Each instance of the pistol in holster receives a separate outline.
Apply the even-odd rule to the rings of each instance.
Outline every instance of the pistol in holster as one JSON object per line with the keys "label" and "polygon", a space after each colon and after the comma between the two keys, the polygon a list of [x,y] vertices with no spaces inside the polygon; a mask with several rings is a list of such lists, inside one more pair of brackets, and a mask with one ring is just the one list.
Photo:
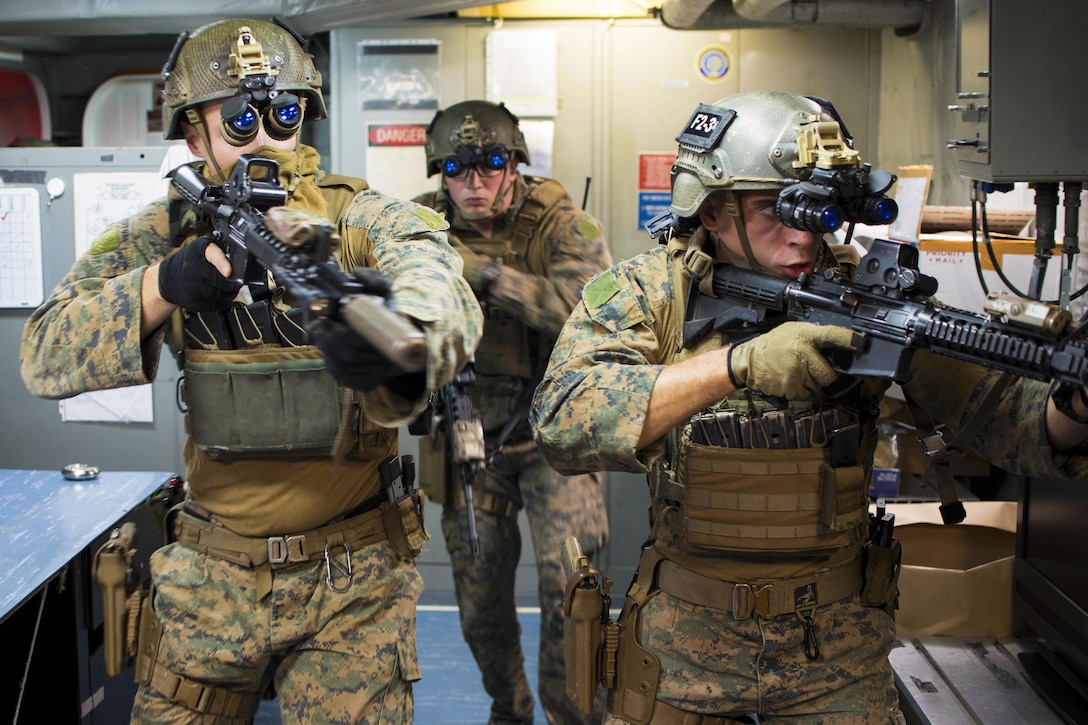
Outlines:
{"label": "pistol in holster", "polygon": [[136,552],[134,541],[137,531],[135,523],[127,522],[111,531],[109,538],[96,552],[92,566],[92,574],[99,586],[104,609],[103,632],[104,656],[107,676],[116,676],[127,668],[135,654],[136,622],[144,592],[138,588],[130,594],[129,585],[132,572],[131,565]]}
{"label": "pistol in holster", "polygon": [[613,581],[591,565],[574,536],[565,540],[561,558],[567,581],[563,605],[566,693],[584,713],[592,712],[594,700],[599,684],[610,688],[615,679],[615,655],[618,638],[618,628],[610,613],[610,589]]}

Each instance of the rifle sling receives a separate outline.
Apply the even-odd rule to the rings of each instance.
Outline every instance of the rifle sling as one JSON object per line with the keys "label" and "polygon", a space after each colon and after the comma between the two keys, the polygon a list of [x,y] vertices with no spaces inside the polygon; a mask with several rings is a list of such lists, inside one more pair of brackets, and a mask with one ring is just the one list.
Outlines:
{"label": "rifle sling", "polygon": [[946,445],[941,434],[937,431],[930,415],[916,403],[914,399],[904,391],[904,397],[915,426],[918,437],[929,460],[923,479],[925,483],[935,482],[941,501],[940,511],[945,524],[960,523],[965,517],[965,511],[956,491],[954,478],[951,468],[951,459],[963,456],[981,426],[991,418],[1002,394],[1015,379],[1014,373],[1004,372],[997,381],[987,392],[978,408],[953,438]]}

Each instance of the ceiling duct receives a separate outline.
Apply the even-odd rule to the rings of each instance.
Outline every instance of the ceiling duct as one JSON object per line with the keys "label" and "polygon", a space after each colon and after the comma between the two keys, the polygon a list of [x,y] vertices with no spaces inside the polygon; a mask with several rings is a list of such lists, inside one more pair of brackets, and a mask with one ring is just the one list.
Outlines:
{"label": "ceiling duct", "polygon": [[3,21],[0,25],[0,36],[10,39],[22,36],[68,36],[176,34],[209,22],[239,17],[279,17],[300,33],[307,34],[339,27],[360,26],[368,23],[401,21],[436,14],[450,13],[467,8],[493,4],[484,0],[249,0],[245,3],[226,3],[221,0],[187,0],[183,3],[165,3],[161,0],[82,0],[77,3],[43,2],[39,0],[3,0]]}
{"label": "ceiling duct", "polygon": [[722,29],[804,27],[819,25],[859,28],[895,28],[898,35],[907,35],[916,32],[922,25],[929,0],[663,0],[660,15],[663,23],[668,27],[679,30],[705,30]]}

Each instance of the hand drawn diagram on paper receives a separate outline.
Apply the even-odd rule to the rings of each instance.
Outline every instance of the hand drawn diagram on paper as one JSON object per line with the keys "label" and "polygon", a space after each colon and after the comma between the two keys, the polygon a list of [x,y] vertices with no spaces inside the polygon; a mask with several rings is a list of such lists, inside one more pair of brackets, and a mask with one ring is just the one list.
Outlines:
{"label": "hand drawn diagram on paper", "polygon": [[42,241],[39,192],[36,188],[19,187],[0,190],[0,307],[33,308],[43,301]]}

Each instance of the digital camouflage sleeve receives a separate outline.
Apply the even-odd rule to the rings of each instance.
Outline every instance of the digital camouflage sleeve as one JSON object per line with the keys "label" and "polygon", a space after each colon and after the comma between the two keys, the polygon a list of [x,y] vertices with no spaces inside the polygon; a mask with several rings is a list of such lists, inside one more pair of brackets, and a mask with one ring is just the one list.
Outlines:
{"label": "digital camouflage sleeve", "polygon": [[[565,324],[533,402],[531,420],[540,448],[551,464],[563,473],[596,470],[645,471],[661,447],[635,451],[656,377],[667,358],[663,356],[664,344],[655,331],[655,321],[676,314],[664,247],[644,253],[594,278],[584,289],[582,299]],[[1088,455],[1083,447],[1059,454],[1050,450],[1044,417],[1051,384],[1020,378],[1005,391],[991,420],[979,429],[971,448],[995,465],[1014,473],[1060,477],[1088,476]],[[902,385],[939,422],[945,422],[953,431],[945,435],[946,442],[971,417],[1000,373],[925,351],[915,353],[910,379]]]}
{"label": "digital camouflage sleeve", "polygon": [[[344,218],[344,225],[371,240],[369,252],[364,259],[349,251],[344,254],[344,267],[369,266],[377,268],[390,283],[398,310],[416,321],[425,331],[428,346],[427,391],[433,390],[450,381],[469,359],[479,343],[483,328],[482,314],[474,293],[461,275],[462,260],[447,242],[445,220],[432,209],[410,201],[398,201],[369,189],[358,195]],[[394,426],[409,422],[427,405],[428,394],[416,401],[405,401],[382,386],[363,396],[368,414],[383,425]],[[358,249],[363,245],[353,245],[348,250]]]}
{"label": "digital camouflage sleeve", "polygon": [[157,370],[165,326],[142,342],[140,338],[140,314],[141,284],[144,270],[164,257],[170,249],[167,207],[165,199],[153,203],[128,219],[112,224],[97,238],[45,301],[31,314],[24,327],[21,348],[21,372],[24,383],[32,394],[48,398],[63,398],[87,391],[143,384],[153,380]]}
{"label": "digital camouflage sleeve", "polygon": [[[87,391],[147,383],[154,379],[167,325],[140,341],[140,299],[143,271],[170,251],[166,202],[157,201],[129,219],[110,225],[25,324],[21,348],[22,376],[29,391],[42,397],[63,398]],[[473,352],[482,332],[482,315],[470,288],[460,275],[461,261],[445,239],[446,223],[431,210],[411,202],[398,201],[369,189],[356,196],[339,226],[345,264],[376,266],[390,282],[399,311],[419,322],[426,335],[428,350],[428,389],[447,383]],[[415,401],[405,401],[382,387],[366,395],[367,412],[375,421],[391,427],[411,419],[426,404],[427,394]]]}

